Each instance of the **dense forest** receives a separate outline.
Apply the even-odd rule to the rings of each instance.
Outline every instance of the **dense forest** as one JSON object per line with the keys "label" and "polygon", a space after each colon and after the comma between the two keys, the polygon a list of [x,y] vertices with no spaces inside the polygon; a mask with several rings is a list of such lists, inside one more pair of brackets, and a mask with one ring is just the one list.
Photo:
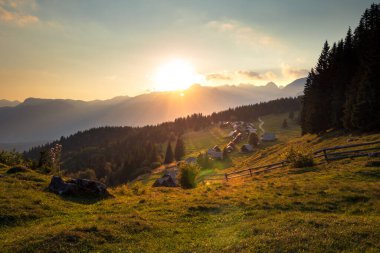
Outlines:
{"label": "dense forest", "polygon": [[372,4],[370,8],[365,11],[358,26],[353,33],[349,27],[346,37],[330,46],[326,40],[316,66],[310,72],[308,76],[304,91],[303,106],[301,117],[301,124],[303,133],[319,133],[329,129],[344,129],[350,131],[371,131],[380,129],[380,32],[380,4]]}
{"label": "dense forest", "polygon": [[[149,171],[164,161],[165,153],[163,148],[168,141],[175,142],[185,132],[191,130],[199,131],[221,121],[239,120],[250,121],[256,120],[258,117],[274,113],[282,113],[300,110],[301,103],[300,98],[283,98],[275,100],[252,105],[241,106],[205,116],[201,114],[194,114],[190,116],[179,118],[171,122],[166,122],[155,126],[135,127],[101,127],[79,132],[68,137],[62,137],[58,140],[43,146],[36,147],[24,154],[27,158],[35,160],[35,163],[41,165],[44,154],[57,144],[62,145],[61,167],[66,174],[75,174],[75,176],[97,179],[102,181],[110,185],[114,185],[126,182],[135,178],[139,175]],[[175,156],[179,152],[174,152]]]}

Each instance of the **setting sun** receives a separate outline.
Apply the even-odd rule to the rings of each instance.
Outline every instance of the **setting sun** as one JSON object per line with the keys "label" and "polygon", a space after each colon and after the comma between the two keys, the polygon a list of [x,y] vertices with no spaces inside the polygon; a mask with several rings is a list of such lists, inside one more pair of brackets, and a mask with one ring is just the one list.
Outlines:
{"label": "setting sun", "polygon": [[186,89],[191,85],[202,80],[201,75],[197,74],[192,64],[184,60],[177,59],[168,62],[163,65],[159,67],[154,77],[154,81],[156,85],[157,90],[165,91],[178,90],[182,90]]}

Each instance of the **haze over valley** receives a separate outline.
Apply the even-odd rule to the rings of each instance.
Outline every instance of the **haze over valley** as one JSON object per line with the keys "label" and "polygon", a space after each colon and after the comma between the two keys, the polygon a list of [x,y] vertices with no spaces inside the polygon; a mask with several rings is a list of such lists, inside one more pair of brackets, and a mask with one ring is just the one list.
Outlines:
{"label": "haze over valley", "polygon": [[306,78],[300,78],[282,88],[271,82],[264,86],[244,85],[228,85],[213,87],[194,85],[183,91],[166,91],[143,94],[135,97],[121,96],[109,100],[85,101],[74,100],[29,98],[16,106],[0,107],[0,118],[4,120],[0,121],[0,147],[10,149],[15,148],[22,151],[38,143],[41,144],[49,140],[58,139],[62,136],[67,136],[81,130],[102,126],[140,126],[156,124],[195,113],[209,114],[233,107],[267,101],[283,97],[294,97],[302,94]]}

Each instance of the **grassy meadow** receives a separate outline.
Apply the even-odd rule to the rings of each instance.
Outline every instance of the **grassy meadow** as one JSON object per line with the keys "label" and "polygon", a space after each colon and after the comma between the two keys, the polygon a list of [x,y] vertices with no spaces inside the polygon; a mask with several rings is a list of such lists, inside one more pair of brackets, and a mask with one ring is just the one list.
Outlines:
{"label": "grassy meadow", "polygon": [[[145,176],[139,181],[110,189],[113,198],[101,199],[63,197],[50,193],[47,188],[51,177],[31,170],[13,173],[8,173],[9,167],[0,164],[0,252],[338,252],[380,252],[380,169],[373,158],[346,159],[305,168],[286,167],[253,177],[223,181],[201,181],[197,188],[186,190],[179,188],[151,188],[155,179],[160,177],[160,173]],[[331,133],[321,137],[314,135],[297,136],[296,129],[281,130],[275,127],[281,121],[264,117],[266,131],[277,131],[278,141],[262,146],[249,155],[235,154],[234,167],[216,170],[223,172],[277,161],[291,144],[313,150],[325,147],[351,143],[379,140],[380,134],[349,136],[337,133]],[[208,147],[218,141],[225,143],[224,134],[216,128],[210,128],[211,137],[204,132],[189,133],[186,142],[189,152]],[[206,176],[213,168],[201,172]],[[286,140],[282,139],[291,133],[295,134]]]}

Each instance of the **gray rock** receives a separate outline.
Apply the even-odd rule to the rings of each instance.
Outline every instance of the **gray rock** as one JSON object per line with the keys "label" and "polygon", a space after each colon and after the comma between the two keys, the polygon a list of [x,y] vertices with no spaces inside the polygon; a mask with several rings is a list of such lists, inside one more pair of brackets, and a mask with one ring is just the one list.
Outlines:
{"label": "gray rock", "polygon": [[65,182],[61,177],[57,176],[53,176],[49,186],[49,190],[57,194],[62,195],[91,195],[100,197],[109,196],[106,185],[96,181],[84,179],[70,179]]}
{"label": "gray rock", "polygon": [[153,187],[176,187],[178,186],[177,179],[177,172],[173,171],[168,171],[170,172],[166,172],[161,178],[157,179],[153,185]]}

